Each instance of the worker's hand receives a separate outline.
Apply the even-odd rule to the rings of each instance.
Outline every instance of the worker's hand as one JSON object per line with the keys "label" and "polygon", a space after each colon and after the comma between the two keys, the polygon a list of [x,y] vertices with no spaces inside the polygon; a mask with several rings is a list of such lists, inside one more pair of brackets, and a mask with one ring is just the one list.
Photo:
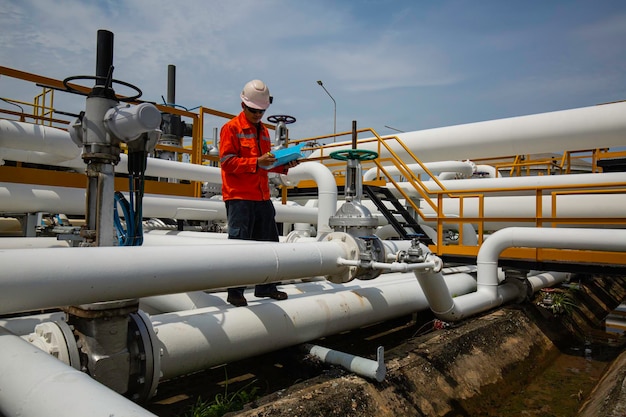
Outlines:
{"label": "worker's hand", "polygon": [[293,160],[289,162],[286,165],[288,169],[297,166],[299,164],[299,160]]}
{"label": "worker's hand", "polygon": [[261,167],[265,167],[270,166],[277,161],[275,157],[272,153],[268,152],[258,158],[257,161],[257,165]]}

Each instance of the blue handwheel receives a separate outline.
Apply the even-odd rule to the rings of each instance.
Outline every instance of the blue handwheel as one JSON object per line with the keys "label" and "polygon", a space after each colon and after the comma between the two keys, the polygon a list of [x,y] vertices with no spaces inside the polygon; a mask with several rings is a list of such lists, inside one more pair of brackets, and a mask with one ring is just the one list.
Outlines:
{"label": "blue handwheel", "polygon": [[359,161],[373,160],[379,157],[378,153],[374,151],[362,149],[348,149],[344,150],[338,150],[330,153],[330,158],[343,161],[348,160],[361,160]]}

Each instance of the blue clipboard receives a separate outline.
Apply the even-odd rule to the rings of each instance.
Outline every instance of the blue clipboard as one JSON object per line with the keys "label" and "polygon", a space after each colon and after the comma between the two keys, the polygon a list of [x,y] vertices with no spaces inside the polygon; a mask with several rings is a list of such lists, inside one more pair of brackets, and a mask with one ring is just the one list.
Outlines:
{"label": "blue clipboard", "polygon": [[300,144],[295,146],[271,151],[276,159],[275,163],[269,166],[262,167],[267,170],[286,164],[294,160],[304,158],[304,155],[300,152],[304,144]]}

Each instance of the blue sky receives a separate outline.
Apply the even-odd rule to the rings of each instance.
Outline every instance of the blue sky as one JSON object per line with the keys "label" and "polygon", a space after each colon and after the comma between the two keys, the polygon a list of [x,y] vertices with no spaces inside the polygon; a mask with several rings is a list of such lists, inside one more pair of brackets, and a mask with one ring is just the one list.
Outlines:
{"label": "blue sky", "polygon": [[[160,102],[167,94],[167,66],[174,63],[177,72],[176,103],[189,109],[201,105],[236,114],[240,109],[239,93],[246,81],[258,77],[267,83],[276,101],[265,115],[288,114],[298,120],[289,126],[291,139],[333,133],[333,101],[315,81],[321,80],[337,103],[337,131],[349,131],[355,119],[359,128],[371,127],[383,135],[395,133],[387,127],[409,131],[574,108],[626,99],[626,1],[620,0],[511,0],[405,0],[241,0],[233,1],[199,0],[166,1],[162,0],[0,0],[0,65],[59,79],[75,75],[95,75],[97,30],[105,29],[114,33],[114,77],[141,87],[144,100]],[[36,92],[22,92],[5,76],[0,79],[0,96],[31,101]],[[84,105],[84,98],[57,96],[56,108],[78,113]],[[207,118],[205,128],[220,127],[226,120]]]}

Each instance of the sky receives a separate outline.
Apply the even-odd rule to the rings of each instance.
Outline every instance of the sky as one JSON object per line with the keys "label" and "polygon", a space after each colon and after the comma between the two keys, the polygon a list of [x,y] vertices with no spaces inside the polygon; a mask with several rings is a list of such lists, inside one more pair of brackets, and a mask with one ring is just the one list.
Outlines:
{"label": "sky", "polygon": [[[371,128],[382,135],[583,107],[626,99],[626,0],[239,0],[235,1],[195,0],[0,0],[0,65],[57,79],[78,75],[95,76],[97,31],[103,29],[114,33],[114,78],[135,85],[143,91],[142,100],[164,103],[167,92],[168,65],[176,65],[176,105],[189,109],[203,106],[234,114],[240,112],[240,91],[251,78],[265,80],[275,100],[265,115],[291,115],[297,120],[288,126],[291,140],[329,134],[336,132],[350,131],[354,120],[359,128]],[[41,90],[28,91],[8,77],[0,77],[0,97],[31,101]],[[84,109],[84,97],[56,92],[54,108],[77,113]],[[205,138],[227,120],[210,116],[205,121]],[[117,93],[129,95],[132,91],[113,85]],[[326,92],[316,81],[322,80]],[[93,80],[82,85],[93,86]]]}

